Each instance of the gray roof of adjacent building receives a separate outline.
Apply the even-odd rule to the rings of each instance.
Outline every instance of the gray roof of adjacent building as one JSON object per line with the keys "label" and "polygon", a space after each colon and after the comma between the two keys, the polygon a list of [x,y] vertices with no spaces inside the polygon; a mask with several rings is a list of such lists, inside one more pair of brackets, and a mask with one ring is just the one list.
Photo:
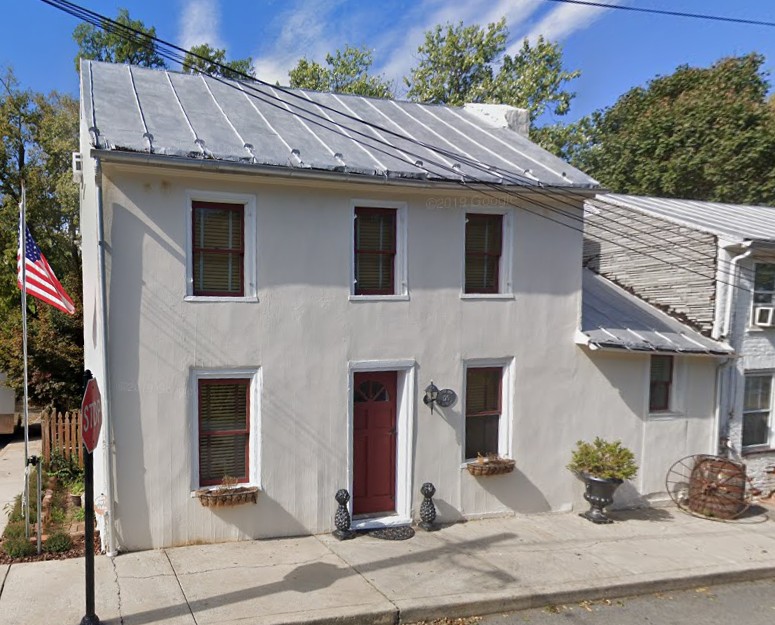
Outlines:
{"label": "gray roof of adjacent building", "polygon": [[734,241],[775,241],[775,207],[711,202],[690,200],[627,195],[620,194],[600,194],[594,197],[595,203],[603,202],[612,204],[619,207],[636,210],[678,224]]}
{"label": "gray roof of adjacent building", "polygon": [[[93,149],[259,166],[285,172],[289,169],[401,180],[421,180],[577,189],[598,189],[598,182],[509,128],[514,124],[498,124],[470,109],[276,87],[266,84],[84,60],[81,66],[82,123],[88,124]],[[504,115],[517,110],[507,106]]]}
{"label": "gray roof of adjacent building", "polygon": [[604,278],[588,269],[584,269],[582,280],[582,316],[581,331],[584,336],[583,342],[594,348],[618,349],[639,352],[656,352],[729,356],[734,352],[730,346],[704,336]]}

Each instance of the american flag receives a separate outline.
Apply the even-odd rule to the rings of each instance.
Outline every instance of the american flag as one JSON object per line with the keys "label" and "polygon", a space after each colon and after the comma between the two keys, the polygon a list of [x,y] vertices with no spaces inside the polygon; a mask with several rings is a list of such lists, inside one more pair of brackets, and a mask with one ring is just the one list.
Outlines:
{"label": "american flag", "polygon": [[[25,225],[26,241],[26,289],[28,293],[68,314],[74,314],[75,308],[72,301],[56,277],[49,264],[32,237],[29,230]],[[22,267],[21,263],[22,247],[21,240],[17,257],[18,286],[22,289]]]}

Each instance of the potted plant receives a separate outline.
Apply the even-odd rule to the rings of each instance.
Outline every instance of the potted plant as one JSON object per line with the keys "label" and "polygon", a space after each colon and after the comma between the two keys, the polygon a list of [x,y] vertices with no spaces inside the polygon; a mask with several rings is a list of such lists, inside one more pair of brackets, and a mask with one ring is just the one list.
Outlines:
{"label": "potted plant", "polygon": [[196,495],[202,505],[206,507],[234,506],[246,503],[257,503],[258,486],[239,486],[236,478],[229,476],[224,476],[221,484],[214,488],[203,488],[196,491]]}
{"label": "potted plant", "polygon": [[604,513],[604,508],[612,504],[614,492],[626,479],[630,479],[636,475],[638,469],[633,453],[618,440],[610,442],[598,437],[592,443],[578,441],[567,468],[585,482],[585,500],[590,503],[590,509],[580,515],[595,523],[610,523],[613,521]]}

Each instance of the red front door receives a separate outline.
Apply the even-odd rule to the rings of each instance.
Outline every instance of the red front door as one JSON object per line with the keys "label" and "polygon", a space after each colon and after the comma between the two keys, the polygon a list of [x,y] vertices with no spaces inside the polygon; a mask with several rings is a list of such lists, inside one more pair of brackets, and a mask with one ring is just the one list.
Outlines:
{"label": "red front door", "polygon": [[385,512],[395,512],[396,452],[396,399],[397,373],[391,372],[358,373],[354,375],[353,403],[354,407],[353,500],[353,515]]}

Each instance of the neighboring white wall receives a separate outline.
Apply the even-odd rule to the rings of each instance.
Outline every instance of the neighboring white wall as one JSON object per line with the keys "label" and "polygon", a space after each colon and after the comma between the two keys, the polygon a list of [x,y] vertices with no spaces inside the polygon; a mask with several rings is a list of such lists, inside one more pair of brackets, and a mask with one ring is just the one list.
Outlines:
{"label": "neighboring white wall", "polygon": [[[671,465],[687,455],[713,453],[715,448],[714,433],[715,381],[718,359],[700,356],[675,357],[675,376],[671,391],[675,409],[668,413],[648,413],[650,354],[583,349],[580,366],[587,390],[577,398],[576,413],[572,426],[575,439],[590,440],[597,436],[609,439],[619,439],[634,452],[639,466],[638,476],[618,489],[615,502],[617,506],[666,499],[665,478]],[[583,488],[578,487],[574,501],[576,507],[587,507],[582,497]]]}

